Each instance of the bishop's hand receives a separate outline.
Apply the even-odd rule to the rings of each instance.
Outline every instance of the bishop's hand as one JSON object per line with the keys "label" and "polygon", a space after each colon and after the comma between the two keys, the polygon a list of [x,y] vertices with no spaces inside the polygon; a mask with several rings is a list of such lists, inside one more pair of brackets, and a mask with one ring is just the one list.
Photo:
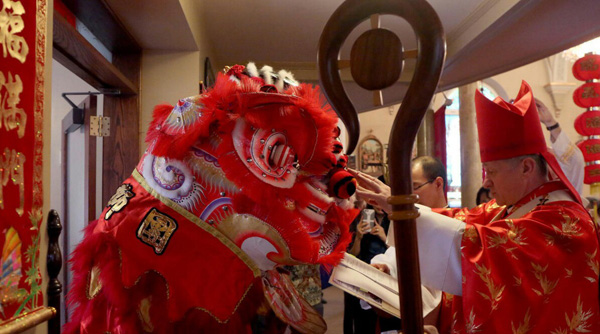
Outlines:
{"label": "bishop's hand", "polygon": [[347,170],[356,177],[358,185],[357,184],[356,194],[370,204],[379,208],[389,214],[392,210],[392,206],[386,201],[391,195],[391,188],[376,178],[362,172],[350,169]]}

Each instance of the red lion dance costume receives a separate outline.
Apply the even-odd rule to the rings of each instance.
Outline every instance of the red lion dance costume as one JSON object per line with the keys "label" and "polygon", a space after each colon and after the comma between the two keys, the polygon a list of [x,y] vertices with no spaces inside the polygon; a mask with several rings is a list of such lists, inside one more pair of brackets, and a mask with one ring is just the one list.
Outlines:
{"label": "red lion dance costume", "polygon": [[98,220],[87,226],[84,239],[74,252],[72,258],[74,279],[67,301],[75,308],[71,321],[63,328],[68,333],[249,333],[258,308],[266,299],[278,317],[302,332],[324,332],[324,321],[298,295],[284,276],[275,269],[278,265],[292,265],[304,263],[337,264],[351,239],[347,227],[356,214],[349,197],[354,193],[355,181],[344,169],[347,159],[342,153],[336,114],[321,100],[318,89],[295,82],[289,73],[282,71],[276,76],[266,66],[259,72],[251,62],[247,67],[236,65],[226,75],[220,74],[213,89],[204,94],[180,100],[176,106],[160,105],[156,107],[146,140],[149,146],[133,173],[117,190]]}

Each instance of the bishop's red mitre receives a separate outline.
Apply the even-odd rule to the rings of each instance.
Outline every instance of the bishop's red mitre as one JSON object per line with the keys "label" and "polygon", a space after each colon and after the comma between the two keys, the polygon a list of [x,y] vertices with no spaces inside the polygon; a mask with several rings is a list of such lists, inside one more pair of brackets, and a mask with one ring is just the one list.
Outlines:
{"label": "bishop's red mitre", "polygon": [[555,156],[547,150],[546,142],[542,131],[534,97],[530,86],[523,80],[518,94],[513,103],[509,103],[498,97],[492,101],[488,99],[477,89],[475,99],[479,143],[481,160],[483,163],[498,160],[508,159],[524,155],[541,154],[554,172],[569,189],[577,201],[581,203],[580,196],[566,177],[561,169]]}

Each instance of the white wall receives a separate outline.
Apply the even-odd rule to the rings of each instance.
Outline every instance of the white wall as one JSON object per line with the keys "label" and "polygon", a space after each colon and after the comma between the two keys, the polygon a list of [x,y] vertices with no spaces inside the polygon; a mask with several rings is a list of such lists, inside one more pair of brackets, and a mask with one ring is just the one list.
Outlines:
{"label": "white wall", "polygon": [[[376,137],[380,140],[384,147],[388,144],[390,135],[394,120],[397,114],[399,104],[392,106],[381,108],[367,112],[359,113],[360,129],[360,133],[359,142],[368,135],[372,135]],[[384,161],[386,161],[387,157],[385,150],[384,151]],[[357,155],[358,147],[353,154],[353,155]]]}
{"label": "white wall", "polygon": [[[145,137],[152,115],[153,108],[158,104],[167,103],[172,105],[176,104],[179,99],[199,94],[199,81],[203,80],[204,74],[204,62],[206,57],[210,58],[213,65],[218,64],[218,59],[215,59],[210,39],[206,32],[205,26],[203,2],[194,0],[179,0],[180,4],[197,46],[197,51],[157,50],[144,50],[142,54],[141,108],[140,123],[140,155],[146,150]],[[215,67],[215,72],[220,69]]]}
{"label": "white wall", "polygon": [[200,81],[204,76],[204,62],[206,57],[210,57],[214,71],[218,71],[220,68],[214,67],[219,64],[219,60],[215,58],[214,52],[210,38],[210,37],[206,31],[204,15],[205,15],[204,2],[196,0],[179,0],[189,26],[197,45],[199,53],[198,56],[198,61],[200,72]]}
{"label": "white wall", "polygon": [[178,52],[155,50],[145,50],[142,55],[141,107],[140,124],[140,154],[144,152],[146,145],[144,141],[148,126],[151,120],[154,107],[158,104],[166,103],[175,105],[179,99],[199,94],[199,88],[200,66],[198,60],[199,52]]}

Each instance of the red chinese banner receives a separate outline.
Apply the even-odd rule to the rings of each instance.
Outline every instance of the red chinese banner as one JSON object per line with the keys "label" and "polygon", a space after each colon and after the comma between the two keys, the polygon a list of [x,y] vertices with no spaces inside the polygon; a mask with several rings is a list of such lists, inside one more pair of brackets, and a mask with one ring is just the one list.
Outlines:
{"label": "red chinese banner", "polygon": [[44,98],[44,73],[47,9],[47,0],[1,0],[0,5],[0,247],[1,252],[0,265],[0,323],[43,305],[39,264],[40,226],[43,218],[42,167],[42,137]]}

